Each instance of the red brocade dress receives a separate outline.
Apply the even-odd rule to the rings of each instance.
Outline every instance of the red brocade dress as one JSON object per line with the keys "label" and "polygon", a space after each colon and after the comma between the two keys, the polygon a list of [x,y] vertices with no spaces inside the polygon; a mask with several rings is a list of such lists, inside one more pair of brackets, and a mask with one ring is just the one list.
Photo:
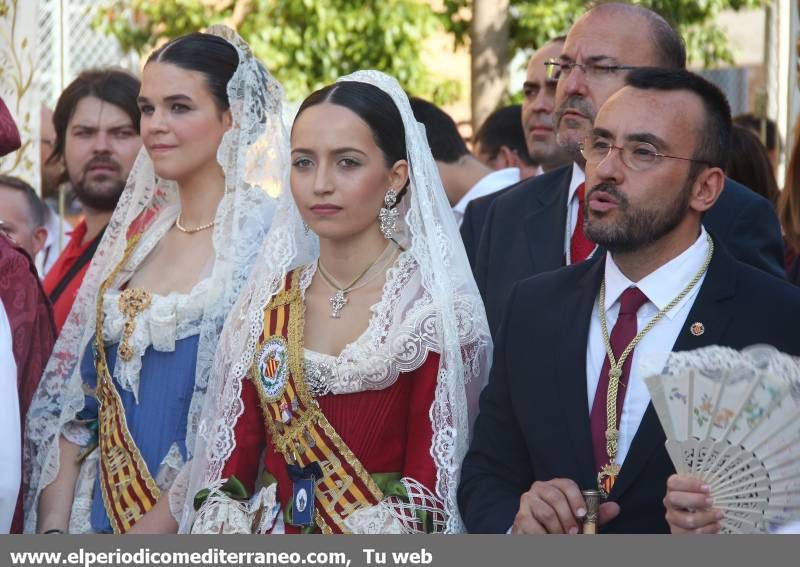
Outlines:
{"label": "red brocade dress", "polygon": [[[437,469],[432,453],[433,431],[431,419],[440,367],[440,355],[432,348],[418,350],[415,360],[404,371],[389,373],[394,379],[369,383],[377,375],[383,377],[384,364],[390,364],[383,350],[372,347],[379,317],[372,317],[367,330],[337,357],[300,349],[290,333],[284,331],[288,341],[284,343],[289,360],[295,352],[302,365],[305,388],[334,432],[334,436],[326,437],[323,428],[313,430],[314,444],[303,444],[321,455],[315,459],[306,458],[303,464],[320,464],[322,470],[332,470],[329,463],[346,463],[334,474],[328,473],[316,483],[316,522],[302,528],[292,524],[292,503],[296,497],[287,461],[292,461],[277,449],[271,432],[285,431],[303,422],[302,413],[306,403],[301,401],[299,412],[294,404],[301,395],[293,399],[291,409],[285,404],[282,411],[265,409],[264,372],[269,372],[264,353],[280,328],[289,329],[293,324],[289,309],[294,304],[296,313],[302,313],[302,295],[294,295],[294,301],[271,330],[268,322],[277,312],[274,307],[265,309],[265,323],[260,352],[253,367],[241,383],[243,410],[233,428],[235,445],[222,470],[221,479],[237,479],[239,505],[268,486],[274,491],[274,501],[270,496],[270,508],[276,516],[267,533],[307,533],[321,530],[326,533],[410,533],[440,531],[444,525],[444,504],[436,495]],[[194,533],[249,531],[227,511],[237,506],[226,496],[220,501],[202,503],[200,516],[214,517],[213,521],[202,520],[194,524]],[[351,486],[350,479],[356,479],[345,496],[328,500],[342,503],[345,512],[320,517],[321,510],[332,510],[322,503],[320,492],[326,486]],[[289,283],[293,276],[302,281],[297,287],[302,294],[313,276],[313,268],[299,268],[286,279]],[[394,282],[395,289],[411,290],[418,275],[413,267]],[[333,449],[333,459],[323,453],[325,447]],[[250,514],[260,517],[267,512],[256,513],[251,509]],[[345,447],[336,449],[339,438]],[[253,533],[263,533],[253,525]],[[333,516],[337,521],[324,521]]]}
{"label": "red brocade dress", "polygon": [[[403,477],[412,477],[433,492],[436,480],[436,471],[430,452],[432,433],[429,414],[435,391],[439,357],[437,353],[430,353],[424,364],[415,371],[401,375],[393,385],[385,389],[338,395],[330,394],[318,398],[318,402],[327,419],[359,460],[370,473],[390,473],[400,471]],[[292,499],[292,486],[284,459],[268,441],[268,435],[253,383],[248,379],[243,383],[242,396],[245,408],[235,427],[236,448],[223,471],[223,477],[237,476],[252,493],[254,488],[262,454],[264,467],[277,481],[278,500],[283,506]],[[299,533],[299,528],[286,524],[285,533]]]}

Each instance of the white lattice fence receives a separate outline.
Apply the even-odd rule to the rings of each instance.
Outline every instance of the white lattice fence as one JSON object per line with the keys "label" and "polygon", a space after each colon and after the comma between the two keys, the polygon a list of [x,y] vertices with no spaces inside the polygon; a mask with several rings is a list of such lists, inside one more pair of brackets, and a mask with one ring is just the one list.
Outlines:
{"label": "white lattice fence", "polygon": [[95,0],[39,0],[39,22],[40,66],[37,78],[43,102],[52,108],[61,90],[83,70],[94,67],[117,66],[138,72],[138,64],[135,56],[125,55],[121,50],[115,38],[105,35],[94,29],[93,24],[97,8],[103,4]]}

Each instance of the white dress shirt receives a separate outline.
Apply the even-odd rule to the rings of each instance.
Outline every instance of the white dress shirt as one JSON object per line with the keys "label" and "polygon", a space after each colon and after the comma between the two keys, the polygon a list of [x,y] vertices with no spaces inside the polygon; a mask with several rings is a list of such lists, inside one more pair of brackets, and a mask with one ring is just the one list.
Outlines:
{"label": "white dress shirt", "polygon": [[[705,273],[691,291],[644,335],[631,354],[632,364],[620,419],[617,464],[623,464],[651,397],[643,380],[651,374],[647,369],[662,369],[684,325],[691,325],[694,321],[687,322],[687,318],[705,277]],[[632,282],[621,272],[608,253],[605,262],[605,279],[606,289],[605,306],[607,327],[610,336],[619,312],[619,299],[623,291],[629,287],[637,286],[649,299],[637,312],[637,329],[641,331],[656,314],[682,292],[704,263],[708,249],[706,231],[702,227],[700,236],[687,250],[638,282]],[[590,324],[586,363],[588,412],[591,412],[606,352],[602,336],[598,307],[599,297],[594,306]]]}
{"label": "white dress shirt", "polygon": [[567,266],[571,264],[570,242],[577,224],[579,205],[579,201],[576,194],[578,186],[585,182],[585,172],[579,167],[577,163],[573,163],[573,169],[569,189],[567,203],[565,232],[564,239],[564,256]]}
{"label": "white dress shirt", "polygon": [[520,169],[513,167],[494,171],[481,178],[459,201],[452,209],[458,225],[461,226],[467,205],[472,200],[490,194],[510,186],[520,181]]}
{"label": "white dress shirt", "polygon": [[17,386],[17,370],[13,353],[11,328],[2,302],[0,302],[0,432],[2,438],[0,442],[0,533],[9,533],[15,509],[21,481],[21,430]]}

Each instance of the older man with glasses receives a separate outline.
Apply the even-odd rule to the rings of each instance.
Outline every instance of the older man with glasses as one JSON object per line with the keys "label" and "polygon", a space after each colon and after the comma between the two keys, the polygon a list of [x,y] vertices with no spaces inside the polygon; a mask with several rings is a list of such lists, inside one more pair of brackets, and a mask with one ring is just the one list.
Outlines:
{"label": "older man with glasses", "polygon": [[[572,153],[574,163],[543,175],[491,198],[491,207],[484,202],[485,215],[481,219],[471,216],[473,233],[481,235],[473,265],[475,276],[484,299],[491,328],[496,331],[500,323],[506,302],[515,283],[530,276],[580,262],[596,253],[598,247],[584,233],[585,162],[579,147],[591,129],[600,106],[622,87],[630,70],[641,67],[684,69],[686,57],[683,41],[664,19],[646,8],[620,4],[600,4],[583,15],[569,32],[560,55],[546,62],[552,77],[558,77],[554,123],[559,142]],[[726,178],[725,191],[703,221],[736,258],[778,277],[785,277],[782,267],[782,241],[778,220],[769,202]]]}

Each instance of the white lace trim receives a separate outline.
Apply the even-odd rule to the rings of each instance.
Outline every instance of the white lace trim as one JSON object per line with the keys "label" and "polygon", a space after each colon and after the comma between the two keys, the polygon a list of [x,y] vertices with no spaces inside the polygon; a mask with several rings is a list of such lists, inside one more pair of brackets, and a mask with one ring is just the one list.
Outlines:
{"label": "white lace trim", "polygon": [[70,534],[87,534],[94,533],[92,529],[90,520],[91,514],[93,489],[98,472],[99,451],[95,450],[86,457],[81,466],[75,488],[75,492],[68,530]]}
{"label": "white lace trim", "polygon": [[432,522],[433,533],[442,533],[446,527],[444,504],[426,487],[411,477],[403,477],[400,481],[404,486],[408,495],[408,503],[395,496],[387,497],[374,506],[359,509],[345,518],[344,523],[353,534],[423,534],[427,533],[416,511],[425,512]]}
{"label": "white lace trim", "polygon": [[[338,356],[334,356],[304,349],[304,355],[307,371],[306,380],[315,392],[346,394],[369,390],[378,390],[387,388],[396,382],[400,374],[414,371],[424,363],[430,352],[440,352],[442,343],[437,311],[431,302],[408,290],[421,290],[420,274],[414,257],[404,251],[388,271],[380,300],[371,307],[371,314],[367,327],[357,339],[346,345]],[[475,311],[471,301],[463,299],[455,304],[458,321],[458,342],[464,345],[475,345],[479,340],[476,326],[471,316]],[[304,295],[316,271],[316,262],[302,268],[299,287]],[[324,387],[319,384],[320,380],[324,381]]]}
{"label": "white lace trim", "polygon": [[367,534],[402,534],[411,533],[404,529],[403,525],[394,515],[391,508],[384,500],[375,505],[357,509],[344,519],[344,524],[349,532],[356,535]]}
{"label": "white lace trim", "polygon": [[197,513],[190,533],[197,534],[266,534],[272,531],[280,512],[280,507],[276,499],[277,484],[273,483],[269,486],[262,488],[247,502],[236,501],[220,490],[218,486],[212,487],[208,496]]}
{"label": "white lace trim", "polygon": [[[139,381],[142,364],[142,357],[149,346],[160,352],[174,352],[177,341],[199,333],[202,316],[207,301],[211,280],[207,278],[197,284],[189,294],[152,295],[150,307],[136,316],[134,329],[128,341],[134,355],[127,361],[118,356],[114,368],[113,375],[123,389],[132,392],[138,404]],[[104,297],[104,327],[103,332],[105,344],[119,343],[122,338],[126,318],[120,310],[119,304],[120,290],[111,290]]]}
{"label": "white lace trim", "polygon": [[168,493],[168,500],[170,512],[176,522],[179,524],[183,506],[186,501],[189,477],[189,467],[190,463],[184,463],[170,487]]}

